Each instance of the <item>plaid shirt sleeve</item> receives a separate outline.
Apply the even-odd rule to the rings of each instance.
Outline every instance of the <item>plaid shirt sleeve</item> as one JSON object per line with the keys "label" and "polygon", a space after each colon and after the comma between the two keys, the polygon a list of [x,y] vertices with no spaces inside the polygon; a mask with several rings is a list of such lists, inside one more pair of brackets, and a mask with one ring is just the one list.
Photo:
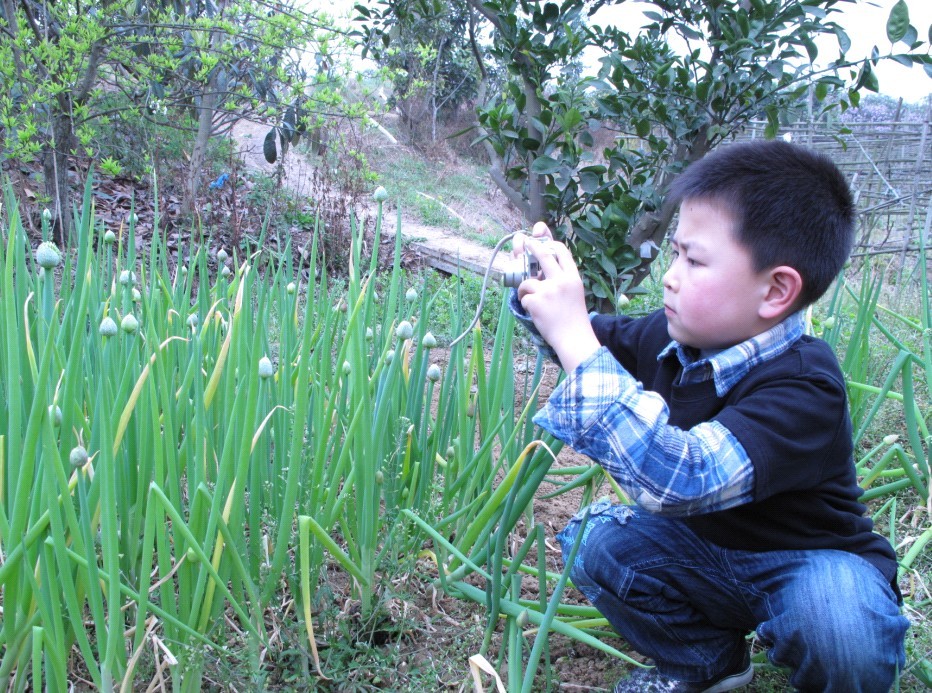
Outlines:
{"label": "plaid shirt sleeve", "polygon": [[732,433],[716,421],[704,422],[686,431],[668,424],[669,410],[661,395],[647,391],[602,347],[584,362],[555,389],[546,405],[534,418],[534,422],[577,451],[594,459],[610,474],[638,505],[652,512],[681,516],[714,512],[748,503],[753,499],[754,475],[753,465],[742,445]]}

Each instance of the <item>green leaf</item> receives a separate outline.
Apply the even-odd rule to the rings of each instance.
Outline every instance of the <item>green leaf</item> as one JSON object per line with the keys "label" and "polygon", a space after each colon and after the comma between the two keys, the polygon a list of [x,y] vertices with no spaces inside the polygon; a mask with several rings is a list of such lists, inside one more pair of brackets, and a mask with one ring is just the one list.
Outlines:
{"label": "green leaf", "polygon": [[779,114],[776,106],[771,106],[766,109],[766,115],[768,123],[765,129],[765,138],[772,139],[776,137],[779,131]]}
{"label": "green leaf", "polygon": [[535,127],[541,134],[545,134],[549,131],[549,126],[542,121],[541,119],[533,117],[529,117],[528,120],[531,126]]}
{"label": "green leaf", "polygon": [[810,62],[814,62],[818,56],[818,49],[815,43],[807,37],[802,41],[806,49]]}
{"label": "green leaf", "polygon": [[848,35],[839,25],[835,29],[835,33],[839,46],[839,48],[842,53],[846,53],[850,49],[851,43],[850,37]]}
{"label": "green leaf", "polygon": [[592,227],[587,224],[582,223],[578,223],[573,230],[577,238],[596,247],[600,240],[600,235],[596,232],[593,231]]}
{"label": "green leaf", "polygon": [[907,67],[912,67],[913,61],[910,56],[903,54],[895,54],[890,56],[892,60],[898,63]]}
{"label": "green leaf", "polygon": [[886,28],[887,37],[892,44],[904,38],[909,27],[909,12],[907,4],[904,0],[899,0],[892,9],[888,18]]}
{"label": "green leaf", "polygon": [[651,126],[650,122],[646,119],[641,119],[635,123],[636,131],[637,135],[642,138],[647,136],[650,132]]}
{"label": "green leaf", "polygon": [[565,113],[561,119],[561,126],[566,132],[576,128],[582,120],[582,116],[578,109],[572,108]]}
{"label": "green leaf", "polygon": [[579,176],[580,186],[584,192],[591,194],[597,191],[601,181],[600,176],[591,171],[583,170],[579,170]]}
{"label": "green leaf", "polygon": [[551,175],[560,169],[561,162],[549,156],[541,156],[536,158],[530,166],[531,173],[546,175]]}
{"label": "green leaf", "polygon": [[689,40],[702,40],[704,37],[700,32],[695,30],[688,26],[682,25],[684,26],[680,26],[680,30],[685,38]]}
{"label": "green leaf", "polygon": [[816,84],[815,92],[815,96],[818,101],[824,101],[828,93],[828,85],[824,82],[820,82]]}
{"label": "green leaf", "polygon": [[264,140],[263,149],[263,153],[265,158],[268,163],[273,164],[277,161],[277,156],[276,131],[273,127],[267,134]]}

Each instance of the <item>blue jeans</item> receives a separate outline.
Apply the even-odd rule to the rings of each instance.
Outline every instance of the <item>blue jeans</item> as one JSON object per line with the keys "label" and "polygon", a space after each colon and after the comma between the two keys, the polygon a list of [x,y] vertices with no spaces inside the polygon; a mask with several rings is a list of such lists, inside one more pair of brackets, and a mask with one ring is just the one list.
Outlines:
{"label": "blue jeans", "polygon": [[[774,664],[792,669],[791,684],[800,690],[878,693],[888,691],[905,661],[903,641],[909,622],[900,612],[894,591],[878,569],[857,554],[831,550],[749,552],[722,548],[697,537],[682,521],[603,501],[593,505],[571,573],[572,582],[639,653],[653,658],[661,675],[694,683],[713,679],[729,669],[744,653],[746,635],[755,629]],[[583,515],[581,511],[558,536],[565,561],[579,532]]]}

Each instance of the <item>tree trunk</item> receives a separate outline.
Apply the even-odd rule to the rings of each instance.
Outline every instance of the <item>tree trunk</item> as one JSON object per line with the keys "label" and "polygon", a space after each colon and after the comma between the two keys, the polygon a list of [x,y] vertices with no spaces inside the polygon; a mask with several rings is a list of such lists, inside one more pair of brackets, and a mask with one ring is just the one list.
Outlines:
{"label": "tree trunk", "polygon": [[73,141],[71,112],[62,107],[59,113],[52,115],[52,141],[45,147],[43,157],[43,173],[46,193],[50,200],[51,224],[54,236],[63,247],[71,234],[71,192],[68,174],[69,156]]}
{"label": "tree trunk", "polygon": [[190,214],[195,207],[198,192],[201,186],[202,169],[206,156],[207,148],[213,127],[213,118],[216,107],[217,95],[210,85],[201,98],[198,116],[198,131],[192,149],[190,163],[185,186],[185,193],[183,207],[183,214]]}
{"label": "tree trunk", "polygon": [[[677,210],[670,204],[664,203],[658,211],[643,214],[629,233],[628,242],[639,254],[641,262],[632,272],[631,288],[638,286],[650,273],[650,266],[659,254],[659,248],[665,239],[670,225]],[[707,128],[703,128],[680,144],[674,157],[674,161],[685,162],[687,166],[703,157],[711,148]],[[670,176],[665,172],[658,176],[654,184],[655,188],[663,190],[668,186]]]}
{"label": "tree trunk", "polygon": [[[198,129],[192,152],[185,188],[184,199],[182,209],[184,214],[190,214],[195,207],[197,195],[202,183],[202,169],[206,156],[208,143],[213,131],[213,120],[218,105],[221,101],[220,88],[220,69],[214,69],[200,97],[198,116]],[[224,40],[224,32],[215,29],[211,34],[211,46],[214,52],[219,54]],[[221,1],[217,3],[222,12],[225,3]]]}

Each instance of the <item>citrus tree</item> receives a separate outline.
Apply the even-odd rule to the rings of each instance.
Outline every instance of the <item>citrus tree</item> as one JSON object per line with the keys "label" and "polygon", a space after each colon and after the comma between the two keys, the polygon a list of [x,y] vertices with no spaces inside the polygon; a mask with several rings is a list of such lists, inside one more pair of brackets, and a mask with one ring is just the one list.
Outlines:
{"label": "citrus tree", "polygon": [[[475,53],[488,63],[500,65],[508,79],[477,107],[477,129],[490,157],[490,176],[530,222],[545,220],[566,240],[583,268],[588,289],[595,301],[611,300],[619,291],[634,288],[647,274],[675,211],[663,205],[665,188],[674,174],[755,120],[765,118],[769,137],[809,99],[820,109],[844,108],[858,103],[862,91],[879,89],[874,66],[883,59],[932,67],[928,43],[910,23],[908,9],[903,0],[894,6],[887,25],[888,50],[851,60],[849,36],[835,20],[847,3],[837,0],[787,2],[783,0],[657,1],[645,15],[645,25],[634,33],[600,21],[611,2],[590,0],[539,3],[525,0],[467,0],[473,12],[485,22],[491,40]],[[384,12],[382,22],[363,21],[367,40],[391,41],[393,22]],[[573,68],[587,51],[600,51],[599,69],[581,78]],[[837,48],[826,67],[817,67],[819,37],[832,37]],[[381,2],[424,12],[434,11],[431,2]]]}

